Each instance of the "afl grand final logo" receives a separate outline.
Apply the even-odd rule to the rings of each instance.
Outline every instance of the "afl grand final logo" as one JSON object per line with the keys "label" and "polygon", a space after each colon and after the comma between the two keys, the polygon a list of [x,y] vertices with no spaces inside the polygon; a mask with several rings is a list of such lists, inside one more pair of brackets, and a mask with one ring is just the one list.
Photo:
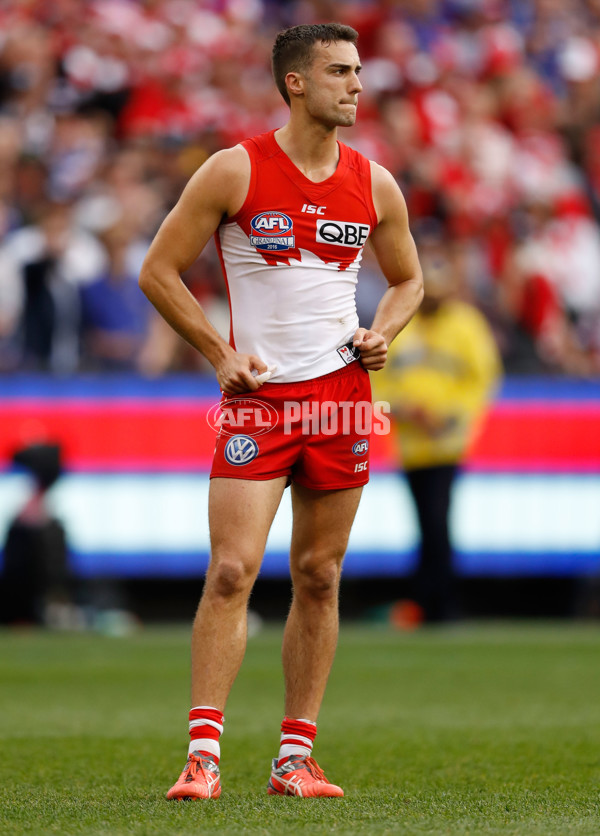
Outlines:
{"label": "afl grand final logo", "polygon": [[260,251],[278,251],[291,249],[295,248],[295,238],[293,234],[293,221],[287,214],[275,211],[267,211],[254,216],[251,221],[251,228],[250,243]]}
{"label": "afl grand final logo", "polygon": [[259,448],[257,443],[252,437],[240,434],[230,438],[225,447],[224,453],[226,461],[230,464],[236,466],[246,465],[254,459],[259,454]]}

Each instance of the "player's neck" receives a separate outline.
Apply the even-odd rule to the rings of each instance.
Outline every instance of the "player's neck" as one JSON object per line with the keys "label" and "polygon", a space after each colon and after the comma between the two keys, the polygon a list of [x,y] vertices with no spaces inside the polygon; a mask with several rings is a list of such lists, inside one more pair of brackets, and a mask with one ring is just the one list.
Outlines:
{"label": "player's neck", "polygon": [[295,165],[306,177],[314,182],[320,182],[329,178],[336,170],[339,160],[339,149],[337,141],[337,128],[329,129],[323,126],[303,125],[291,119],[284,127],[275,132],[275,138],[279,146]]}

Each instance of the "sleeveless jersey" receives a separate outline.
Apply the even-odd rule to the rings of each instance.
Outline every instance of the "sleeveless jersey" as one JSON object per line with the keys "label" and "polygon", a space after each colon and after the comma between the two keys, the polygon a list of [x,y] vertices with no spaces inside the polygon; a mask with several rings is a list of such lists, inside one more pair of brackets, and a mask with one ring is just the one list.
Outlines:
{"label": "sleeveless jersey", "polygon": [[372,199],[370,165],[366,157],[338,142],[340,156],[336,171],[325,181],[315,183],[305,177],[278,145],[272,131],[242,142],[251,160],[250,184],[244,204],[236,215],[223,220],[216,233],[215,238],[227,287],[231,319],[230,343],[238,351],[259,356],[266,364],[278,366],[269,382],[280,383],[307,380],[332,372],[355,360],[359,353],[349,345],[358,326],[355,298],[357,277],[365,242],[378,221]]}

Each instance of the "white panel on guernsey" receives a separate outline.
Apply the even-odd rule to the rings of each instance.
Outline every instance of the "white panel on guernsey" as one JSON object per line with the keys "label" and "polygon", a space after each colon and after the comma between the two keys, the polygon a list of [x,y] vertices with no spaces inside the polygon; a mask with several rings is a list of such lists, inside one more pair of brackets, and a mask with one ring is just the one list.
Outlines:
{"label": "white panel on guernsey", "polygon": [[343,367],[345,362],[337,353],[338,348],[351,340],[359,325],[355,301],[357,277],[362,251],[347,269],[340,271],[338,263],[326,263],[313,253],[303,249],[299,250],[301,261],[290,256],[289,262],[266,266],[263,255],[251,250],[247,236],[236,223],[221,227],[219,232],[231,309],[231,318],[235,344],[238,351],[256,354],[270,366],[276,359],[277,369],[270,378],[271,382],[292,382],[315,378]]}

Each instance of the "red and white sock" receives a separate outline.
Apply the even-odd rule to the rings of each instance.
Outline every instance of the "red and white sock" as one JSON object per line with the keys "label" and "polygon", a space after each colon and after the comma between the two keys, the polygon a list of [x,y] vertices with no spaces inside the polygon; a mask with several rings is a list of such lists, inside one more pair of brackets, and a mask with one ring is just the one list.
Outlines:
{"label": "red and white sock", "polygon": [[278,758],[278,766],[281,766],[292,754],[300,754],[304,756],[310,756],[317,731],[316,724],[304,719],[296,719],[284,717],[281,728],[280,748]]}
{"label": "red and white sock", "polygon": [[220,747],[219,738],[223,731],[224,715],[220,710],[209,706],[196,706],[189,711],[189,726],[190,742],[188,752],[190,754],[195,751],[210,755],[218,762],[220,758]]}

